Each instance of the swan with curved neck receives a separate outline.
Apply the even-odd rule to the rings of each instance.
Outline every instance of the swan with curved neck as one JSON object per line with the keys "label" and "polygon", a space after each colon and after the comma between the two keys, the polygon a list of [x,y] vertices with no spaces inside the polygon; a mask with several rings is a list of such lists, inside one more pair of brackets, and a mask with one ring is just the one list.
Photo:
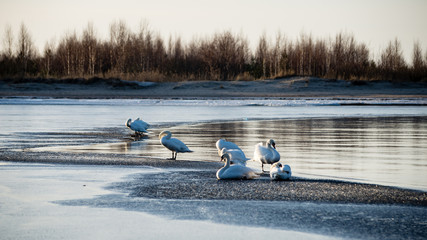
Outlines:
{"label": "swan with curved neck", "polygon": [[172,138],[172,133],[169,131],[162,131],[159,135],[160,143],[165,147],[171,151],[172,151],[172,158],[169,159],[174,160],[176,160],[177,154],[177,153],[192,152],[194,152],[188,148],[183,142],[176,138]]}
{"label": "swan with curved neck", "polygon": [[234,165],[230,165],[230,157],[228,153],[223,154],[220,159],[225,161],[225,165],[217,171],[216,176],[218,180],[231,179],[253,179],[258,177],[258,173],[257,175],[252,169],[245,166],[236,164]]}
{"label": "swan with curved neck", "polygon": [[262,165],[262,171],[264,171],[263,169],[263,165],[266,164],[272,164],[278,162],[280,159],[280,155],[276,149],[276,145],[274,140],[272,139],[267,140],[264,147],[263,143],[258,143],[255,147],[254,155],[253,159],[260,161]]}
{"label": "swan with curved neck", "polygon": [[142,135],[143,133],[147,133],[147,130],[149,126],[149,124],[145,122],[139,118],[138,118],[132,122],[132,119],[129,118],[126,123],[126,126],[130,129],[134,131],[136,136]]}

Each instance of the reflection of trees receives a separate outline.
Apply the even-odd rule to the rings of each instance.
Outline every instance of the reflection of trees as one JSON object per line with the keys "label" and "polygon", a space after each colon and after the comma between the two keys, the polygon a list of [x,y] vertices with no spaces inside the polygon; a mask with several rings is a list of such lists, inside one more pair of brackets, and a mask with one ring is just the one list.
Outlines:
{"label": "reflection of trees", "polygon": [[415,158],[420,158],[422,151],[421,145],[426,143],[426,139],[417,137],[418,131],[425,129],[425,122],[416,118],[342,118],[338,119],[312,119],[257,121],[227,122],[223,123],[200,125],[196,128],[192,128],[188,133],[196,139],[204,139],[198,146],[202,149],[213,149],[216,154],[215,143],[219,138],[225,138],[238,144],[250,158],[256,143],[265,141],[270,138],[274,139],[284,162],[289,161],[301,169],[310,169],[321,172],[341,171],[343,172],[365,170],[374,164],[378,164],[382,161],[396,161],[400,158],[408,158],[402,154],[408,154],[411,150],[419,155],[409,154]]}

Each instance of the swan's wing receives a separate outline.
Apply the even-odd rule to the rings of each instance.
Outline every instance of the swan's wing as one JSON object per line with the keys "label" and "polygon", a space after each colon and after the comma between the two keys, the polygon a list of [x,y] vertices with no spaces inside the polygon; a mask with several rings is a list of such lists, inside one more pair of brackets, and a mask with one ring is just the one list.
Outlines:
{"label": "swan's wing", "polygon": [[246,163],[248,159],[243,152],[243,151],[235,149],[233,149],[225,151],[229,154],[231,163],[233,164],[237,164],[241,165],[246,166]]}
{"label": "swan's wing", "polygon": [[183,142],[176,138],[172,138],[167,141],[171,146],[172,146],[174,150],[172,151],[181,152],[192,152]]}
{"label": "swan's wing", "polygon": [[219,177],[222,179],[252,179],[257,177],[260,175],[258,175],[250,168],[240,165],[232,165],[224,171],[222,172],[222,176]]}
{"label": "swan's wing", "polygon": [[275,149],[270,149],[273,155],[272,157],[272,161],[274,162],[278,162],[280,159],[280,153]]}
{"label": "swan's wing", "polygon": [[242,150],[238,149],[226,149],[225,152],[229,154],[230,158],[230,160],[235,161],[247,161],[248,159]]}
{"label": "swan's wing", "polygon": [[133,122],[131,124],[131,128],[136,131],[142,132],[146,132],[146,130],[149,126],[149,124],[143,121],[138,118],[139,119],[137,119]]}
{"label": "swan's wing", "polygon": [[227,141],[223,139],[221,139],[216,142],[216,146],[218,150],[219,151],[224,148],[229,149],[236,149],[241,150],[239,146],[236,144],[232,142]]}
{"label": "swan's wing", "polygon": [[241,151],[240,147],[236,144],[232,142],[226,142],[225,147],[225,148],[230,149],[236,149]]}
{"label": "swan's wing", "polygon": [[287,180],[291,177],[291,173],[285,172],[280,172],[277,174],[277,178],[275,179]]}
{"label": "swan's wing", "polygon": [[291,177],[292,173],[291,169],[289,165],[284,165],[281,170],[283,174],[287,177],[287,179]]}
{"label": "swan's wing", "polygon": [[232,164],[243,165],[241,166],[246,166],[246,164],[247,160],[230,160]]}
{"label": "swan's wing", "polygon": [[260,144],[255,145],[254,155],[253,159],[260,161],[265,163],[266,162],[270,159],[271,159],[273,155],[269,148],[263,146],[262,143],[258,143]]}

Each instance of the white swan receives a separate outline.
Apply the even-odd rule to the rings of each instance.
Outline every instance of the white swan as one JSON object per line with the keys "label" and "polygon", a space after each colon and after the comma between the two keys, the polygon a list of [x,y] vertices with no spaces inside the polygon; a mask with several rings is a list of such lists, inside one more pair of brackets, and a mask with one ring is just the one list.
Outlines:
{"label": "white swan", "polygon": [[263,165],[266,164],[272,164],[279,161],[280,159],[280,155],[277,151],[275,145],[275,143],[273,139],[271,139],[266,142],[264,147],[263,143],[258,143],[255,147],[254,155],[253,159],[256,160],[260,161],[262,165],[262,171],[264,171],[263,169]]}
{"label": "white swan", "polygon": [[171,151],[172,151],[172,158],[169,159],[174,160],[176,160],[177,155],[178,151],[179,153],[188,152],[194,152],[188,148],[183,142],[178,139],[174,138],[171,138],[172,135],[170,131],[162,131],[159,135],[160,143],[165,147]]}
{"label": "white swan", "polygon": [[128,119],[126,123],[126,126],[130,129],[134,131],[135,131],[135,135],[142,135],[142,133],[147,133],[147,130],[149,126],[150,125],[139,118],[138,118],[132,122],[132,119]]}
{"label": "white swan", "polygon": [[221,152],[220,150],[221,156],[225,154],[226,153],[228,153],[230,158],[230,163],[233,164],[237,164],[241,165],[246,166],[246,161],[250,160],[245,156],[245,155],[243,151],[239,149],[232,149],[222,148]]}
{"label": "white swan", "polygon": [[221,154],[221,150],[224,148],[229,149],[236,149],[241,150],[235,143],[227,141],[224,139],[219,139],[216,143],[216,147],[218,151],[219,156],[221,157],[224,154]]}
{"label": "white swan", "polygon": [[229,179],[253,179],[258,177],[259,175],[255,173],[252,169],[245,166],[239,165],[230,165],[230,159],[229,154],[225,154],[221,156],[221,161],[225,159],[225,165],[217,171],[216,175],[218,180]]}
{"label": "white swan", "polygon": [[270,168],[270,178],[273,180],[289,180],[292,174],[291,169],[289,165],[283,165],[279,162],[275,162]]}

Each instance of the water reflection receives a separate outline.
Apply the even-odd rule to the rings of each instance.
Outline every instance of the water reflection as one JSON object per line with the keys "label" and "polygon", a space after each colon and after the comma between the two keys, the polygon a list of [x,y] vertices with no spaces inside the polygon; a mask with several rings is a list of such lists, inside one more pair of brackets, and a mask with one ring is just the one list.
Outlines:
{"label": "water reflection", "polygon": [[[238,144],[245,152],[248,157],[252,157],[255,144],[273,138],[282,157],[281,162],[291,165],[294,175],[347,179],[353,179],[358,181],[383,184],[427,190],[427,117],[372,117],[370,118],[322,118],[275,120],[223,122],[213,123],[202,123],[187,125],[180,125],[158,129],[151,129],[149,134],[139,139],[132,138],[130,133],[123,127],[98,129],[85,132],[48,132],[20,133],[21,137],[6,139],[7,144],[3,143],[3,147],[23,149],[27,147],[32,150],[45,151],[93,152],[102,153],[127,154],[167,159],[171,153],[159,143],[158,134],[166,128],[172,132],[174,136],[186,143],[194,152],[177,155],[179,160],[220,161],[214,144],[220,138],[225,138]],[[251,167],[260,168],[260,164],[256,162],[248,162]]]}
{"label": "water reflection", "polygon": [[[251,157],[256,143],[265,141],[270,138],[275,139],[278,150],[281,154],[283,163],[291,164],[294,174],[341,178],[423,189],[427,189],[427,117],[391,117],[389,118],[355,118],[284,120],[258,121],[229,122],[210,124],[200,124],[184,127],[176,127],[170,130],[196,152],[185,156],[186,159],[201,160],[214,160],[218,158],[215,146],[216,139],[225,138],[236,143]],[[155,149],[164,155],[163,150],[151,145],[150,151]],[[259,163],[251,162],[252,166],[259,167]]]}

